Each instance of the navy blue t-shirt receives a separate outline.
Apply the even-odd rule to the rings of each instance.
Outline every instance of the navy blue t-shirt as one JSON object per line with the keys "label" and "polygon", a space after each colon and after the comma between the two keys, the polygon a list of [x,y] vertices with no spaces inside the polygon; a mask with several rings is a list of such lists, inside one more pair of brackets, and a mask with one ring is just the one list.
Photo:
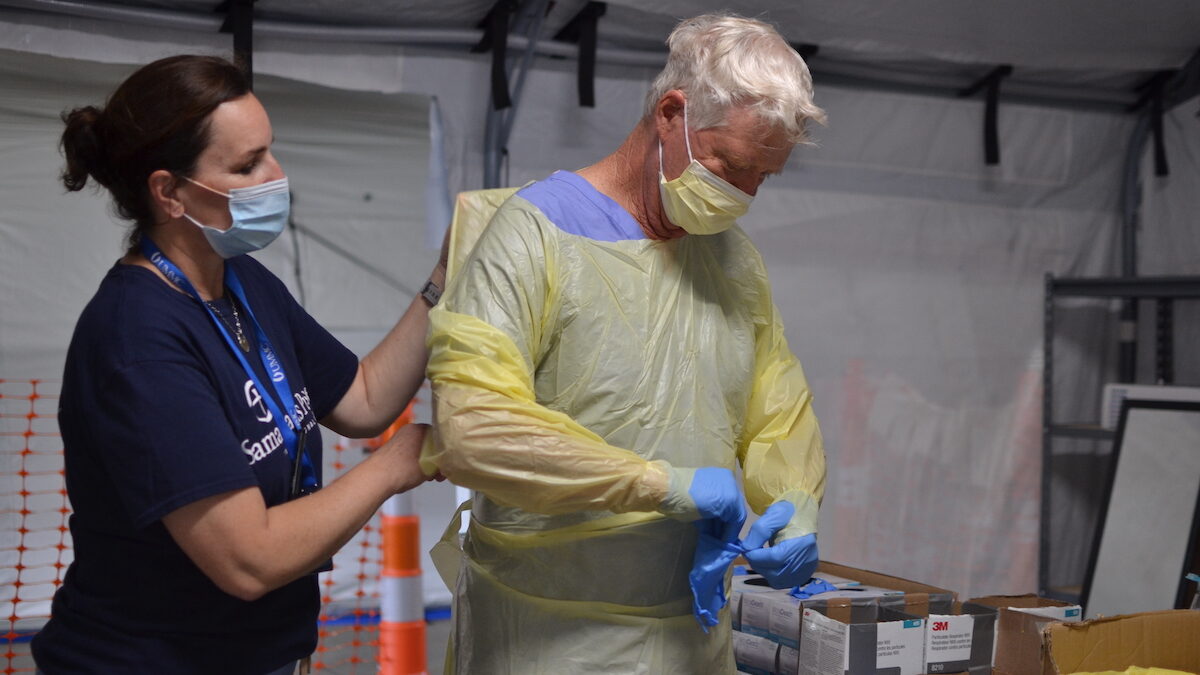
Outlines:
{"label": "navy blue t-shirt", "polygon": [[[269,507],[289,498],[291,463],[264,397],[276,394],[255,388],[201,303],[169,286],[149,269],[119,263],[110,270],[78,321],[67,358],[59,411],[75,556],[52,603],[52,618],[32,643],[36,663],[48,675],[64,673],[212,673],[259,675],[315,650],[319,592],[315,573],[304,577],[248,603],[222,591],[181,551],[160,520],[166,514],[205,497],[257,485]],[[278,354],[294,394],[293,405],[309,430],[306,448],[319,473],[322,441],[314,422],[331,412],[354,380],[358,359],[308,315],[294,300],[282,282],[251,257],[241,256],[228,261],[242,282],[250,306]],[[246,359],[259,370],[258,380],[269,388],[255,341]],[[253,339],[253,327],[243,310],[243,330]]]}

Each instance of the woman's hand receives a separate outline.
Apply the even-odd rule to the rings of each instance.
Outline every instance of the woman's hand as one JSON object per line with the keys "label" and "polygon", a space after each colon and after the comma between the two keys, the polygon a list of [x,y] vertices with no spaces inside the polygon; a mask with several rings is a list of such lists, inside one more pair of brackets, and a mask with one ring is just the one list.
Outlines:
{"label": "woman's hand", "polygon": [[410,423],[399,428],[374,454],[383,455],[386,459],[379,463],[391,470],[396,493],[405,492],[436,476],[425,476],[419,465],[419,459],[423,442],[430,428],[427,424]]}

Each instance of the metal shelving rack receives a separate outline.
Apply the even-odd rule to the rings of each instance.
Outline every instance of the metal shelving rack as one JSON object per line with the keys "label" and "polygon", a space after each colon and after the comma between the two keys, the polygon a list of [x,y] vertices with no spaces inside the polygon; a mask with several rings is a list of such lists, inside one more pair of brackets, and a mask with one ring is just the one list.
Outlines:
{"label": "metal shelving rack", "polygon": [[[1055,454],[1053,442],[1056,437],[1110,442],[1115,436],[1113,431],[1102,428],[1098,422],[1058,423],[1053,414],[1053,366],[1054,318],[1056,299],[1069,297],[1080,298],[1121,299],[1129,302],[1156,300],[1155,347],[1155,383],[1166,384],[1173,383],[1173,332],[1174,300],[1200,300],[1200,277],[1059,278],[1047,273],[1045,280],[1043,356],[1042,496],[1041,505],[1038,582],[1040,595],[1078,603],[1079,592],[1069,587],[1050,587],[1049,582],[1051,539],[1051,489]],[[1122,369],[1122,379],[1134,380],[1135,330],[1122,347],[1127,364]]]}

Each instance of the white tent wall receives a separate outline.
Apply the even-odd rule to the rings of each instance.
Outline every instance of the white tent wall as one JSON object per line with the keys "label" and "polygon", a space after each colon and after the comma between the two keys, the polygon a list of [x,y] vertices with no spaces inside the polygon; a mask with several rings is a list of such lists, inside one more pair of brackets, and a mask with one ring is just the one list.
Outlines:
{"label": "white tent wall", "polygon": [[[812,383],[831,467],[820,535],[823,557],[926,581],[969,595],[1024,592],[1036,589],[1041,415],[1042,275],[1091,276],[1119,274],[1120,180],[1133,117],[1007,104],[1000,105],[1001,165],[987,168],[983,162],[982,102],[831,87],[816,79],[817,100],[829,113],[830,127],[813,129],[818,147],[797,147],[783,176],[768,181],[743,225],[764,255],[791,342]],[[255,70],[331,86],[437,96],[445,128],[450,191],[481,187],[484,116],[489,93],[488,56],[376,45],[292,42],[256,39]],[[522,93],[509,147],[506,184],[518,184],[589,164],[614,149],[637,120],[654,68],[598,65],[595,110],[576,105],[575,62],[538,58]],[[1147,179],[1140,255],[1144,274],[1200,273],[1192,217],[1200,200],[1200,139],[1191,102],[1168,115],[1167,134],[1173,175],[1166,179]],[[104,62],[141,63],[170,52],[225,50],[229,37],[156,29],[148,40],[145,27],[9,12],[0,13],[0,47]],[[1068,420],[1096,417],[1098,385],[1111,379],[1113,357],[1110,308],[1076,312],[1060,324],[1067,345],[1056,357],[1056,407]],[[71,245],[73,233],[44,222],[47,209],[63,209],[63,223],[82,223],[101,209],[51,187],[37,200],[44,216],[21,232],[3,224],[4,248],[21,241],[22,270],[46,260],[46,251]],[[1064,546],[1051,580],[1081,577],[1085,551],[1078,531],[1087,527],[1095,478],[1063,474],[1054,530]],[[107,228],[105,247],[86,284],[52,286],[62,297],[47,298],[56,322],[69,324],[116,251],[116,228]],[[29,280],[11,278],[7,267],[0,302],[0,351],[8,348],[10,334],[47,335],[13,311]],[[427,269],[428,232],[414,224],[419,248],[370,259],[416,284]],[[335,214],[340,200],[356,194],[334,175],[328,192],[299,193],[297,216],[312,208]],[[424,539],[440,530],[453,502],[444,491],[419,497]],[[356,291],[338,275],[305,286],[321,308]],[[387,288],[357,301],[381,316],[393,316],[401,299]],[[292,283],[283,240],[266,253],[282,278]],[[68,92],[70,102],[93,100],[106,86],[81,86]],[[1182,335],[1195,336],[1200,317],[1177,310]],[[312,131],[319,137],[343,123],[338,113]],[[338,314],[313,313],[328,325],[346,327]],[[10,196],[7,179],[2,182],[5,224]],[[25,354],[10,354],[0,365],[22,363]],[[426,562],[428,602],[433,568]],[[320,255],[311,242],[305,254]]]}

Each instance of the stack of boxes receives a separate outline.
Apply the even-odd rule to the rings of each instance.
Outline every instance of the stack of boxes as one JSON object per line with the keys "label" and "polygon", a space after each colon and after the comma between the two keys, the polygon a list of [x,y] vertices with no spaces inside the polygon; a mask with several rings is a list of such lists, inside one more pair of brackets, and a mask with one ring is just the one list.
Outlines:
{"label": "stack of boxes", "polygon": [[734,631],[733,645],[738,671],[758,675],[922,675],[926,674],[1013,675],[1065,675],[1076,672],[1122,671],[1132,666],[1165,668],[1200,674],[1200,611],[1185,609],[1122,615],[1081,622],[1081,606],[1029,595],[979,597],[959,604],[952,592],[916,582],[822,561],[815,575],[836,589],[800,599],[783,590],[772,589],[756,574],[735,575],[730,602]]}
{"label": "stack of boxes", "polygon": [[[739,671],[764,675],[785,674],[810,675],[873,675],[882,668],[898,675],[919,675],[926,672],[955,672],[946,670],[928,670],[926,662],[927,617],[932,613],[950,615],[956,598],[950,591],[898,578],[823,561],[814,576],[836,588],[801,600],[785,590],[772,590],[760,576],[735,576],[731,600],[734,629],[734,649]],[[989,634],[987,646],[987,665],[990,669],[991,646]]]}
{"label": "stack of boxes", "polygon": [[905,579],[822,561],[815,575],[835,588],[801,599],[773,588],[754,573],[734,576],[730,606],[733,622],[733,651],[740,672],[758,675],[917,675],[932,674],[1005,675],[1056,675],[1153,667],[1200,673],[1200,610],[1182,609],[1113,616],[1082,622],[1080,606],[1035,596],[985,596],[959,604],[952,592]]}
{"label": "stack of boxes", "polygon": [[752,575],[735,577],[733,597],[735,632],[735,655],[740,653],[746,657],[738,661],[752,669],[746,672],[767,673],[799,673],[801,636],[806,608],[820,607],[822,612],[831,612],[846,621],[850,621],[849,611],[853,610],[857,621],[873,620],[881,598],[889,597],[896,603],[903,603],[904,591],[877,587],[824,570],[816,576],[836,589],[804,599],[794,597],[786,590],[771,589],[762,577]]}

